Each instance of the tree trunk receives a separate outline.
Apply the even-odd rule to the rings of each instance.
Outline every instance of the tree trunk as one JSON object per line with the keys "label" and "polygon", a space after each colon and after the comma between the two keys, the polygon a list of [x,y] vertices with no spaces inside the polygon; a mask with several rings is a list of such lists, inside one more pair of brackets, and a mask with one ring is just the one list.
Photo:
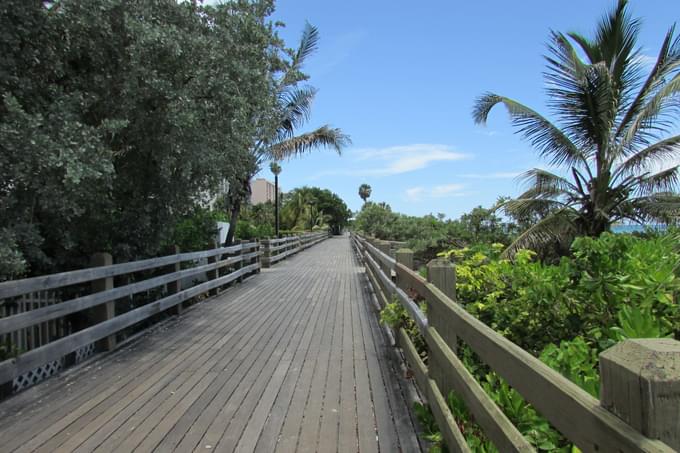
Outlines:
{"label": "tree trunk", "polygon": [[228,246],[232,245],[234,239],[236,226],[240,212],[241,206],[241,200],[235,200],[232,206],[230,222],[229,225],[229,229],[225,241],[225,245]]}

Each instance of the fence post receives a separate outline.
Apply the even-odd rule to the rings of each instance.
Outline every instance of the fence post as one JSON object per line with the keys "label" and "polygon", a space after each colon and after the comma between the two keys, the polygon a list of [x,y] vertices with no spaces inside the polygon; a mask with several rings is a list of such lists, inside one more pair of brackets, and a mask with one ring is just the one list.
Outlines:
{"label": "fence post", "polygon": [[270,257],[271,259],[271,245],[270,238],[268,237],[261,241],[260,245],[262,253],[261,258],[261,268],[269,268],[271,265]]}
{"label": "fence post", "polygon": [[[456,280],[455,269],[452,263],[444,259],[433,259],[427,265],[427,280],[440,290],[454,302],[456,299]],[[441,313],[437,313],[443,308],[438,304],[428,304],[428,318],[429,322],[438,332],[455,353],[457,349],[457,338],[450,321],[450,315],[445,308]]]}
{"label": "fence post", "polygon": [[257,246],[251,251],[254,253],[258,253],[258,254],[253,261],[253,263],[259,264],[255,272],[253,273],[258,274],[261,272],[262,263],[261,265],[261,255],[259,254],[261,250],[261,240],[257,238],[256,242]]}
{"label": "fence post", "polygon": [[[237,265],[239,270],[240,269],[250,264],[250,262],[245,262],[247,261],[243,259],[242,255],[245,255],[243,247],[244,244],[248,244],[250,242],[247,240],[241,240],[240,243],[242,248],[238,251],[238,256],[241,256],[241,260]],[[246,277],[245,275],[241,275],[238,279],[239,283],[242,283]]]}
{"label": "fence post", "polygon": [[601,405],[647,437],[661,440],[674,449],[680,450],[680,419],[679,415],[680,399],[680,341],[665,339],[630,339],[619,343],[600,354],[601,394]]}
{"label": "fence post", "polygon": [[[176,280],[167,284],[166,288],[169,295],[174,294],[181,291],[181,280]],[[179,272],[181,269],[181,262],[177,262],[172,264],[167,267],[167,273]],[[171,314],[180,315],[183,309],[183,303],[179,303],[172,308],[170,312]],[[176,245],[170,247],[169,251],[171,255],[172,254],[176,255],[180,253],[180,248]]]}
{"label": "fence post", "polygon": [[[414,262],[414,253],[411,249],[403,248],[396,251],[395,256],[396,262],[403,265],[409,269],[413,270]],[[397,267],[396,274],[396,283],[398,287],[405,291],[407,288],[405,287],[404,280],[400,275],[399,269]]]}
{"label": "fence post", "polygon": [[[95,323],[100,323],[115,317],[115,301],[111,301],[92,308],[92,312]],[[112,256],[108,253],[97,253],[92,255],[90,261],[91,267],[109,266],[113,264]],[[113,289],[114,285],[112,277],[91,281],[91,287],[92,293]],[[116,333],[103,339],[98,342],[99,347],[103,350],[108,351],[115,349],[116,343]]]}

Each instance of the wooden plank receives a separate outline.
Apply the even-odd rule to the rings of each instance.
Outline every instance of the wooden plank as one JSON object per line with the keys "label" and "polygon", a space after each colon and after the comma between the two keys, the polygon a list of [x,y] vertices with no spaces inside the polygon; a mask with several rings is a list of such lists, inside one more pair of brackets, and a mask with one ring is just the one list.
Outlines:
{"label": "wooden plank", "polygon": [[[203,434],[204,430],[197,432],[194,426],[206,428],[212,416],[211,411],[217,412],[223,403],[230,394],[229,386],[239,381],[241,375],[237,369],[241,367],[245,367],[249,358],[256,358],[249,352],[257,348],[264,348],[269,341],[274,332],[271,326],[281,320],[283,315],[288,314],[286,305],[271,303],[272,290],[277,289],[283,291],[287,291],[287,285],[277,280],[268,282],[264,292],[257,294],[258,299],[266,301],[263,306],[254,311],[263,322],[266,320],[267,324],[257,325],[251,321],[249,329],[238,335],[242,336],[240,345],[234,349],[232,358],[223,360],[227,362],[224,366],[219,362],[213,366],[221,372],[219,378],[214,380],[209,387],[182,415],[158,446],[159,451],[170,451],[176,449],[179,443],[184,441],[180,448],[185,451],[193,448]],[[248,335],[248,330],[253,331],[253,329],[260,332],[270,332],[270,335]],[[195,437],[193,444],[189,441]],[[289,282],[290,286],[295,282]]]}
{"label": "wooden plank", "polygon": [[[123,399],[106,409],[99,418],[94,418],[88,413],[88,426],[81,429],[88,440],[80,446],[78,451],[90,451],[98,447],[106,451],[113,450],[125,437],[127,441],[132,430],[147,436],[151,429],[148,425],[144,425],[149,419],[159,424],[169,404],[187,404],[191,398],[185,395],[193,393],[191,386],[187,387],[185,383],[195,378],[194,383],[200,381],[199,385],[203,385],[201,379],[211,373],[215,360],[221,355],[229,354],[239,349],[239,345],[251,337],[246,334],[253,328],[261,328],[256,322],[269,322],[273,317],[250,316],[242,318],[227,319],[211,337],[213,341],[205,343],[189,355],[180,356],[169,366],[146,379]],[[70,450],[79,444],[64,444],[62,448]]]}
{"label": "wooden plank", "polygon": [[[267,417],[289,371],[295,355],[299,348],[308,327],[320,311],[322,302],[316,301],[305,304],[305,311],[288,325],[287,332],[294,332],[292,337],[288,336],[288,343],[283,346],[281,341],[270,357],[272,373],[260,373],[257,379],[246,396],[240,403],[237,410],[233,415],[232,420],[219,442],[215,450],[226,452],[253,452]],[[314,285],[309,289],[304,293],[316,294],[321,279],[313,278]]]}
{"label": "wooden plank", "polygon": [[[236,357],[231,350],[213,357],[202,369],[192,374],[199,376],[203,373],[208,373],[210,377],[206,385],[197,392],[193,391],[191,383],[187,383],[186,394],[193,393],[193,396],[184,396],[181,392],[176,401],[165,400],[160,408],[156,411],[157,415],[150,418],[146,418],[143,422],[142,428],[132,435],[128,435],[115,450],[121,452],[138,451],[152,451],[163,439],[167,433],[183,415],[189,409],[211,382],[215,380],[219,373],[225,373],[234,377],[234,373],[224,368],[230,364],[237,365],[241,368],[245,368],[241,362],[247,360],[245,357],[252,357],[252,360],[257,360],[256,348],[252,347],[245,347],[240,350]],[[287,333],[281,329],[277,330],[271,328],[276,336],[278,331],[281,335]],[[247,336],[244,340],[257,340],[258,336]],[[286,316],[293,317],[295,312],[291,310]],[[278,320],[274,316],[273,325],[279,324]],[[268,344],[277,344],[269,339]],[[288,318],[283,317],[284,324]],[[102,450],[109,451],[109,447]],[[123,426],[122,432],[126,431]],[[242,357],[241,361],[237,357]]]}
{"label": "wooden plank", "polygon": [[338,451],[357,451],[359,447],[358,430],[358,413],[356,395],[356,374],[354,358],[354,346],[353,342],[355,326],[352,311],[352,305],[351,281],[353,276],[351,269],[351,255],[347,249],[342,257],[342,266],[337,269],[341,272],[343,288],[339,298],[343,308],[342,352],[340,365],[341,369],[340,392],[340,418]]}
{"label": "wooden plank", "polygon": [[401,327],[398,332],[398,342],[403,352],[412,373],[421,392],[427,394],[428,385],[429,385],[428,371],[406,331]]}
{"label": "wooden plank", "polygon": [[[300,371],[311,346],[311,341],[314,335],[320,333],[320,320],[327,304],[317,301],[314,311],[291,361],[280,385],[273,379],[268,386],[260,401],[252,414],[237,446],[236,451],[242,452],[263,451],[274,451],[280,430],[290,402],[296,384],[300,376]],[[316,281],[321,283],[318,293],[323,293],[323,285],[327,280],[320,278]]]}
{"label": "wooden plank", "polygon": [[371,304],[362,296],[360,275],[361,269],[353,260],[352,275],[350,279],[353,329],[353,338],[354,352],[353,356],[355,371],[355,377],[358,429],[359,451],[371,453],[379,451],[378,437],[371,393],[368,367],[360,316],[361,316],[359,304]]}
{"label": "wooden plank", "polygon": [[[325,388],[322,395],[321,420],[318,437],[318,451],[328,451],[339,448],[340,400],[342,347],[342,340],[344,325],[343,311],[344,305],[342,298],[342,282],[339,277],[335,282],[332,304],[336,309],[335,314],[335,320],[330,349],[328,367],[325,383]],[[356,448],[344,451],[356,451]],[[338,273],[339,269],[334,272]]]}
{"label": "wooden plank", "polygon": [[[275,451],[284,453],[296,451],[300,436],[303,418],[314,378],[322,360],[321,347],[334,321],[334,311],[330,303],[324,303],[324,317],[321,323],[322,328],[320,333],[317,337],[317,341],[312,344],[310,352],[306,358],[298,380],[280,432],[279,440]],[[318,299],[327,300],[332,291],[332,283],[331,279],[326,278],[326,290]],[[318,423],[318,420],[309,421],[309,423]]]}
{"label": "wooden plank", "polygon": [[499,451],[506,452],[534,452],[535,450],[487,394],[480,385],[446,344],[435,328],[431,327],[428,330],[427,341],[430,352],[430,375],[444,395],[448,395],[451,390],[462,398],[475,420],[483,429],[486,436],[492,441]]}
{"label": "wooden plank", "polygon": [[464,437],[461,433],[454,418],[449,409],[446,401],[434,380],[430,379],[429,382],[428,395],[429,405],[436,421],[445,441],[449,451],[461,453],[469,453],[471,452]]}

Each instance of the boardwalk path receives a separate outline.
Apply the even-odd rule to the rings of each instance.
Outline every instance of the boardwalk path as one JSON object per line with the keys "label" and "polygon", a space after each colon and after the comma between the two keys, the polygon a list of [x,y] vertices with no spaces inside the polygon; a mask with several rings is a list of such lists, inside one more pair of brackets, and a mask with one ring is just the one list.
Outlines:
{"label": "boardwalk path", "polygon": [[379,327],[362,272],[346,237],[330,239],[280,264],[202,304],[132,344],[85,367],[52,379],[0,404],[0,451],[159,451],[232,451],[409,452],[420,451],[405,396],[407,386]]}

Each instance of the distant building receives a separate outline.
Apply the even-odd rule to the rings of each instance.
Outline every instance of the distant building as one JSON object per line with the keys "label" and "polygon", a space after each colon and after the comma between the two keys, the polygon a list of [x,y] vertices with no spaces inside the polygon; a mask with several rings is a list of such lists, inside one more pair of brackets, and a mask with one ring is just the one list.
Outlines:
{"label": "distant building", "polygon": [[[258,178],[251,182],[251,196],[250,201],[252,205],[263,203],[269,201],[273,203],[275,200],[275,184],[263,178]],[[279,189],[279,195],[281,192],[280,187]]]}

